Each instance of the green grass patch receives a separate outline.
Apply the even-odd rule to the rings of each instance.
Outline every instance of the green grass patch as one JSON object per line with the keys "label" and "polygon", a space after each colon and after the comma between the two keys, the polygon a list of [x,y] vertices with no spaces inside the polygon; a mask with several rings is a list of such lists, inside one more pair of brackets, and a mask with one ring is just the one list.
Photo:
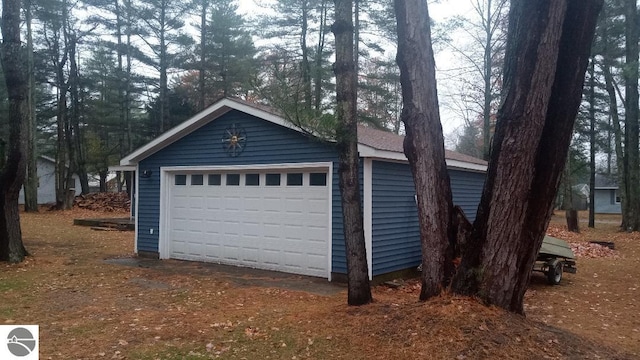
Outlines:
{"label": "green grass patch", "polygon": [[15,313],[15,309],[13,308],[0,308],[0,319],[8,319],[13,318]]}
{"label": "green grass patch", "polygon": [[319,359],[332,358],[335,353],[332,349],[335,344],[323,338],[313,338],[288,330],[271,330],[264,332],[259,331],[249,336],[250,331],[242,326],[232,331],[222,331],[212,334],[211,339],[194,342],[190,345],[182,343],[170,344],[155,344],[150,347],[139,348],[128,354],[132,358],[143,360],[164,359],[184,359],[188,360],[217,358],[226,359],[290,359],[294,357]]}
{"label": "green grass patch", "polygon": [[22,279],[16,279],[10,278],[12,279],[0,279],[0,293],[4,292],[11,291],[21,290],[27,287],[29,284],[26,280]]}

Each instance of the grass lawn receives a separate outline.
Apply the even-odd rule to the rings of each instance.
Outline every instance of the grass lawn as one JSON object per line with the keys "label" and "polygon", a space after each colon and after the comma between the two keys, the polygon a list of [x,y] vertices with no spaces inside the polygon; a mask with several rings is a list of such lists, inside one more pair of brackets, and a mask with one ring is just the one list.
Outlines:
{"label": "grass lawn", "polygon": [[597,217],[596,230],[584,228],[580,235],[567,234],[563,229],[563,217],[559,215],[552,220],[554,235],[578,242],[589,240],[607,240],[616,242],[616,257],[578,259],[578,275],[567,274],[559,286],[547,286],[542,275],[535,274],[526,297],[527,318],[506,313],[493,307],[486,307],[469,298],[444,296],[422,303],[417,301],[419,287],[415,281],[407,281],[401,288],[374,287],[375,304],[356,308],[346,307],[346,290],[327,295],[278,286],[278,281],[242,282],[193,262],[163,261],[161,266],[147,267],[119,265],[105,259],[131,258],[133,250],[133,232],[98,231],[72,225],[73,219],[81,217],[117,217],[123,214],[74,211],[21,214],[25,244],[32,255],[23,263],[15,265],[0,264],[0,324],[40,324],[40,359],[360,359],[516,359],[569,358],[631,359],[640,357],[640,321],[638,303],[639,294],[640,234],[617,233],[617,217]]}

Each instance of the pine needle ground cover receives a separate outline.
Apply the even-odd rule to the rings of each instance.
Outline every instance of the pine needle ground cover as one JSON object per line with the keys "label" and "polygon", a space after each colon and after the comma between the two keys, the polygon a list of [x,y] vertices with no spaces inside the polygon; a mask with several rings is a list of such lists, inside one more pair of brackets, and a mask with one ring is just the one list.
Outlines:
{"label": "pine needle ground cover", "polygon": [[[534,274],[526,299],[526,318],[485,306],[470,298],[443,296],[424,303],[418,302],[419,286],[415,280],[403,281],[399,287],[376,286],[373,290],[375,303],[361,307],[347,307],[345,287],[324,295],[278,285],[279,281],[262,281],[254,275],[230,277],[200,264],[168,260],[151,267],[121,265],[113,259],[131,259],[133,250],[133,232],[95,231],[87,227],[73,226],[73,219],[85,217],[120,217],[127,215],[76,209],[71,211],[42,211],[37,214],[21,214],[25,244],[32,255],[24,263],[16,265],[0,264],[0,324],[40,324],[40,355],[42,359],[411,359],[544,359],[630,359],[640,357],[639,279],[640,235],[616,232],[619,218],[614,216],[597,217],[596,229],[588,229],[582,217],[582,234],[569,234],[563,226],[564,214],[558,213],[553,220],[550,232],[574,244],[587,246],[589,240],[614,241],[616,250],[598,255],[578,257],[578,274],[566,274],[559,286],[548,286],[542,274]],[[292,276],[287,282],[306,280]]]}

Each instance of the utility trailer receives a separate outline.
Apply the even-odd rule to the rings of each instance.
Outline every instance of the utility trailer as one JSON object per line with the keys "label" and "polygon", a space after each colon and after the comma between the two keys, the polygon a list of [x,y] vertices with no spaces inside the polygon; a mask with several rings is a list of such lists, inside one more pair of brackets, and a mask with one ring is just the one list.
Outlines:
{"label": "utility trailer", "polygon": [[558,285],[562,279],[563,272],[576,274],[576,258],[568,243],[566,241],[550,236],[545,236],[538,254],[533,270],[541,272],[546,275],[548,283],[552,285]]}

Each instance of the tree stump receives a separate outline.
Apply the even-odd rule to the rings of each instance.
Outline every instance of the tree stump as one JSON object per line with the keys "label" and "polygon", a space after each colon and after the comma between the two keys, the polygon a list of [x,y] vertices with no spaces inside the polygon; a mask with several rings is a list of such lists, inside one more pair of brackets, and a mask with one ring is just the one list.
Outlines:
{"label": "tree stump", "polygon": [[579,227],[578,214],[577,210],[573,209],[568,209],[570,210],[566,210],[566,218],[567,226],[568,230],[572,232],[578,233],[580,232]]}

